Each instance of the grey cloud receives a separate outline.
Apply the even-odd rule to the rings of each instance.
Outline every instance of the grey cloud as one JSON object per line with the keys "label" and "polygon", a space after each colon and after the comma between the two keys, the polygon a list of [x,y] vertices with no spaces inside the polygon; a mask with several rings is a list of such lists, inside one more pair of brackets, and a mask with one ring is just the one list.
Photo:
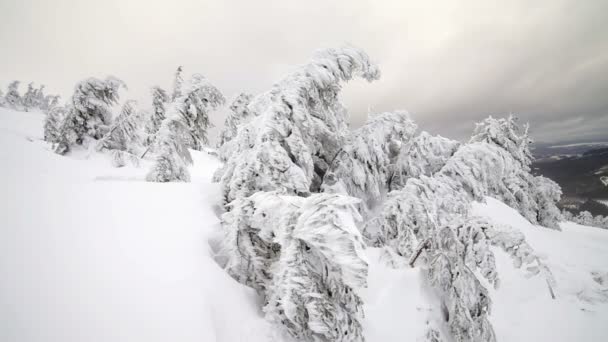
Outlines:
{"label": "grey cloud", "polygon": [[176,65],[184,65],[187,72],[202,72],[229,96],[241,91],[260,93],[309,57],[315,49],[350,43],[362,47],[380,64],[383,74],[381,81],[370,84],[360,81],[345,85],[344,101],[350,109],[353,126],[361,125],[369,111],[408,110],[424,129],[450,137],[464,138],[470,134],[474,122],[490,114],[497,116],[512,113],[529,122],[537,140],[546,141],[608,138],[608,19],[608,1],[471,1],[464,3],[433,1],[210,1],[180,0],[168,2],[136,0],[128,1],[25,0],[20,2],[0,1],[0,86],[13,79],[32,80],[46,83],[48,88],[69,94],[75,82],[86,76],[112,74],[125,79],[130,87],[129,96],[146,101],[149,85],[169,86]]}

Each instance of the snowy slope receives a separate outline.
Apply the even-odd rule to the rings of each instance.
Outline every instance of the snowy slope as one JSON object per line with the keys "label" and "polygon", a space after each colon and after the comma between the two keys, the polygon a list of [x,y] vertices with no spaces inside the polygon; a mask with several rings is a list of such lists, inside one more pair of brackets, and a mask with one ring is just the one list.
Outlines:
{"label": "snowy slope", "polygon": [[[217,185],[211,182],[211,176],[218,164],[212,156],[195,152],[191,183],[157,184],[143,181],[148,166],[113,169],[107,156],[80,151],[69,157],[56,156],[41,139],[43,114],[23,113],[0,109],[0,218],[0,341],[147,341],[281,341],[263,318],[259,301],[254,291],[235,282],[213,261],[213,251],[209,244],[220,236],[219,213],[220,193]],[[475,204],[475,212],[500,223],[508,223],[523,231],[531,244],[545,259],[557,279],[556,300],[551,299],[543,279],[536,277],[527,279],[523,270],[514,269],[509,258],[500,251],[496,251],[501,287],[492,291],[493,305],[492,319],[499,341],[604,341],[608,339],[608,278],[601,285],[594,280],[591,272],[608,273],[608,231],[566,223],[562,233],[532,226],[513,210],[490,198],[486,204]],[[428,318],[438,316],[438,307],[432,297],[426,293],[421,269],[388,267],[385,252],[379,249],[369,249],[370,271],[369,286],[363,293],[366,315],[364,326],[367,342],[415,341],[423,336]]]}

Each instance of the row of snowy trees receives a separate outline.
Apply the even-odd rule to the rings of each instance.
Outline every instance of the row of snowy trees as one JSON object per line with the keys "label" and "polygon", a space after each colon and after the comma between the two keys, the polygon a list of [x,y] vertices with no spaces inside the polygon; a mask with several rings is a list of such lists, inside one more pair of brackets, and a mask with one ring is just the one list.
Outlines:
{"label": "row of snowy trees", "polygon": [[20,82],[16,80],[9,84],[6,93],[0,90],[0,107],[4,107],[16,110],[23,111],[39,110],[45,112],[46,112],[59,105],[59,95],[44,94],[45,86],[41,84],[37,89],[33,82],[28,84],[27,91],[22,95],[19,90]]}
{"label": "row of snowy trees", "polygon": [[526,266],[527,271],[544,276],[552,296],[555,284],[550,271],[539,259],[519,231],[470,215],[471,202],[494,197],[513,207],[533,223],[557,229],[561,216],[556,204],[562,194],[558,185],[543,177],[534,177],[530,172],[531,159],[527,126],[520,130],[514,117],[502,119],[489,118],[478,124],[470,141],[464,144],[424,132],[418,133],[416,125],[405,112],[388,112],[371,117],[364,126],[351,132],[347,127],[348,116],[338,97],[343,82],[358,76],[370,81],[379,78],[379,70],[364,52],[353,48],[322,50],[307,64],[275,85],[271,90],[255,97],[244,95],[235,104],[219,145],[219,157],[225,163],[213,178],[221,183],[227,213],[222,217],[226,236],[222,257],[228,271],[235,279],[256,289],[264,299],[264,312],[271,321],[279,323],[294,337],[320,341],[362,341],[361,323],[362,307],[359,291],[366,283],[367,263],[362,252],[365,243],[380,247],[418,267],[426,268],[430,283],[438,292],[447,311],[443,329],[429,330],[428,339],[439,338],[441,330],[450,332],[443,340],[470,341],[492,341],[496,338],[488,318],[492,300],[479,275],[497,288],[499,281],[491,246],[502,248],[514,259],[516,267]]}
{"label": "row of snowy trees", "polygon": [[190,177],[187,168],[192,161],[188,148],[200,150],[208,143],[207,132],[211,125],[208,113],[224,103],[224,96],[201,75],[195,74],[185,82],[180,67],[176,71],[173,89],[170,94],[159,86],[151,87],[152,108],[150,112],[140,110],[134,100],[125,101],[118,115],[113,115],[111,108],[119,103],[121,89],[127,88],[123,81],[113,77],[103,79],[89,78],[78,83],[70,100],[65,106],[55,107],[49,111],[45,122],[44,131],[45,140],[53,144],[55,152],[62,154],[68,153],[73,148],[82,146],[86,148],[93,146],[99,151],[111,151],[114,166],[124,166],[128,160],[137,165],[141,159],[147,156],[154,159],[154,164],[147,177],[148,181],[188,181]]}
{"label": "row of snowy trees", "polygon": [[582,211],[576,215],[575,215],[568,211],[564,209],[563,215],[566,220],[574,222],[582,225],[603,228],[608,229],[608,216],[605,217],[601,215],[594,216],[588,211]]}

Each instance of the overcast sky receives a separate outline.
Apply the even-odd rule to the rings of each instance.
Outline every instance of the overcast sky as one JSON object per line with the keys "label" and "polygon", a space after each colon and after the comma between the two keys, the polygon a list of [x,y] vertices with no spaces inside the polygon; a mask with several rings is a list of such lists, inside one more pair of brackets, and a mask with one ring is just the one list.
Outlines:
{"label": "overcast sky", "polygon": [[355,125],[364,121],[368,111],[408,110],[423,129],[454,138],[464,138],[470,134],[474,121],[491,114],[497,116],[514,113],[532,125],[533,136],[540,141],[608,140],[608,0],[499,1],[288,1],[104,0],[0,0],[0,85],[3,89],[13,79],[46,84],[49,91],[69,95],[77,81],[89,76],[114,75],[125,80],[130,89],[127,96],[145,101],[151,85],[170,86],[175,68],[183,64],[186,73],[203,73],[229,97],[241,91],[256,93],[264,91],[295,67],[306,62],[314,50],[349,43],[364,49],[381,66],[382,80],[369,84],[361,80],[345,86],[343,97]]}

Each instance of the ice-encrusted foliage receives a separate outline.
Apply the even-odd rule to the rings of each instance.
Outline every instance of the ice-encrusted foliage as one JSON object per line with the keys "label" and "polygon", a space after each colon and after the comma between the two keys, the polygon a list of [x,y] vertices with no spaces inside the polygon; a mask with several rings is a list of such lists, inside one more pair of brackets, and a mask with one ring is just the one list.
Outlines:
{"label": "ice-encrusted foliage", "polygon": [[380,73],[377,67],[362,50],[350,47],[318,51],[310,62],[278,83],[269,91],[256,97],[248,107],[256,116],[251,122],[239,129],[235,142],[238,148],[229,158],[225,166],[220,172],[223,191],[226,202],[248,195],[260,190],[284,189],[289,194],[306,195],[319,189],[323,177],[331,162],[340,149],[347,133],[347,111],[338,99],[341,83],[359,77],[371,81],[379,78]]}
{"label": "ice-encrusted foliage", "polygon": [[60,139],[60,131],[64,120],[68,113],[68,109],[64,107],[52,107],[48,112],[45,118],[44,127],[44,140],[51,143],[57,143]]}
{"label": "ice-encrusted foliage", "polygon": [[229,204],[230,210],[221,217],[224,229],[223,254],[226,259],[225,269],[238,281],[254,288],[261,294],[265,294],[272,276],[271,265],[278,260],[281,245],[274,241],[275,232],[281,230],[288,222],[292,215],[299,207],[303,199],[297,197],[281,196],[273,192],[258,192],[249,197],[237,199]]}
{"label": "ice-encrusted foliage", "polygon": [[392,169],[392,174],[390,182],[390,190],[396,190],[402,188],[408,179],[413,177],[416,178],[423,175],[430,176],[439,171],[460,146],[459,142],[439,136],[432,136],[426,132],[422,132],[403,145]]}
{"label": "ice-encrusted foliage", "polygon": [[471,201],[483,201],[485,196],[493,196],[497,194],[510,194],[511,180],[522,172],[520,164],[506,150],[488,142],[477,142],[462,146],[446,163],[443,168],[432,176],[424,176],[409,179],[401,190],[392,192],[383,209],[383,222],[377,240],[392,247],[400,254],[408,258],[417,257],[417,252],[426,249],[422,259],[428,263],[430,282],[440,291],[447,310],[447,322],[453,337],[456,341],[495,341],[494,334],[487,317],[489,313],[491,303],[486,290],[475,276],[475,269],[496,286],[498,282],[488,244],[494,244],[502,247],[510,245],[516,258],[520,258],[519,247],[526,241],[519,241],[515,247],[512,243],[503,242],[502,235],[494,234],[478,222],[472,221],[469,214]]}
{"label": "ice-encrusted foliage", "polygon": [[211,124],[209,118],[209,113],[224,103],[225,99],[219,90],[209,82],[206,78],[196,73],[181,89],[180,94],[173,102],[170,106],[167,112],[167,116],[179,115],[186,129],[182,138],[187,147],[197,150],[201,150],[204,145],[208,143],[207,136],[207,132]]}
{"label": "ice-encrusted foliage", "polygon": [[126,86],[121,80],[113,77],[109,77],[104,80],[93,78],[89,78],[78,83],[75,88],[69,112],[64,122],[61,132],[62,139],[55,151],[58,153],[63,154],[67,152],[71,146],[77,145],[81,145],[87,138],[98,139],[102,138],[108,131],[112,118],[110,107],[118,102],[119,98],[119,89]]}
{"label": "ice-encrusted foliage", "polygon": [[405,112],[388,112],[371,117],[364,126],[352,132],[347,138],[343,147],[332,161],[323,179],[322,188],[324,192],[343,193],[363,200],[360,211],[366,217],[371,210],[381,203],[388,191],[390,166],[394,161],[399,152],[399,146],[410,139],[418,128]]}
{"label": "ice-encrusted foliage", "polygon": [[137,109],[137,103],[133,100],[129,100],[124,103],[120,113],[114,121],[109,130],[99,142],[98,145],[98,149],[104,149],[126,151],[133,153],[137,152],[141,146],[141,116]]}
{"label": "ice-encrusted foliage", "polygon": [[166,107],[169,100],[169,96],[165,90],[158,86],[151,87],[152,103],[152,111],[146,124],[146,132],[147,136],[145,142],[145,144],[149,146],[152,145],[155,140],[155,137],[163,121],[166,117]]}
{"label": "ice-encrusted foliage", "polygon": [[237,134],[238,127],[246,123],[251,120],[254,114],[249,110],[248,106],[253,97],[251,94],[240,93],[233,101],[229,108],[230,111],[224,122],[224,128],[220,136],[220,139],[217,145],[220,160],[224,162],[232,155],[237,148],[236,144],[233,141]]}
{"label": "ice-encrusted foliage", "polygon": [[224,253],[227,258],[226,268],[236,279],[257,289],[263,296],[266,302],[264,309],[267,319],[283,326],[292,336],[306,340],[323,341],[363,341],[361,323],[363,316],[361,299],[357,291],[366,286],[367,266],[362,238],[354,222],[360,218],[354,205],[360,200],[345,196],[332,194],[316,194],[306,198],[265,192],[258,192],[247,198],[240,198],[230,204],[233,208],[223,216],[226,237],[224,241]]}
{"label": "ice-encrusted foliage", "polygon": [[162,123],[158,133],[157,144],[157,153],[154,165],[146,177],[146,181],[157,182],[171,182],[175,181],[186,182],[190,182],[190,175],[188,169],[188,165],[192,164],[192,159],[188,149],[182,138],[187,132],[187,128],[181,120],[181,117],[175,115],[166,118]]}

